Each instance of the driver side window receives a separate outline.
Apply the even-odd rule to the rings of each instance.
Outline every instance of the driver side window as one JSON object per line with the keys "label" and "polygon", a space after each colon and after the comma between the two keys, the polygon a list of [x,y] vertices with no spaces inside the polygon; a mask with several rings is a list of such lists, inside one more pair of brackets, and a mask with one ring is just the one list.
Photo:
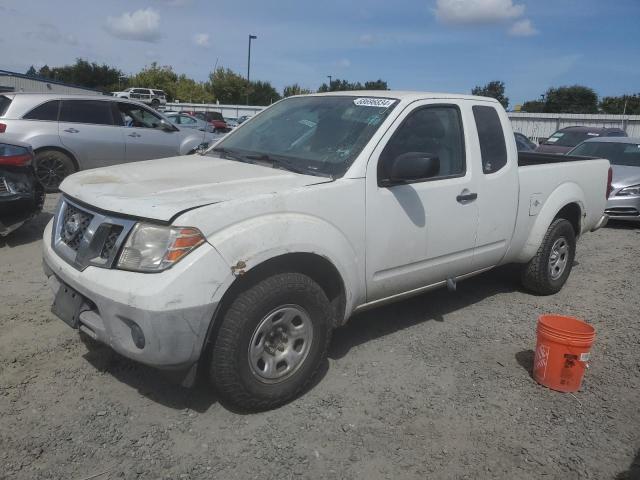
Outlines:
{"label": "driver side window", "polygon": [[426,156],[439,158],[439,172],[428,180],[434,180],[459,176],[463,176],[466,171],[465,153],[461,115],[458,107],[451,105],[434,106],[421,107],[410,113],[393,135],[385,147],[378,161],[378,180],[383,181],[389,179],[389,167],[394,160],[401,155],[408,153],[420,153]]}
{"label": "driver side window", "polygon": [[148,110],[143,107],[133,104],[121,102],[118,102],[118,111],[122,120],[122,124],[126,127],[128,127],[162,129],[161,117]]}

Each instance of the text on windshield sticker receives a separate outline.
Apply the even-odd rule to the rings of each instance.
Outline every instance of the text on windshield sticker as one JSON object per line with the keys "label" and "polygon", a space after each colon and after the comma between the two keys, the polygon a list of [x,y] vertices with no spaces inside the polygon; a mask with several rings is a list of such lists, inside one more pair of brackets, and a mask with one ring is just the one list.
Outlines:
{"label": "text on windshield sticker", "polygon": [[354,104],[358,106],[365,106],[372,107],[387,108],[394,104],[394,100],[390,99],[378,98],[366,98],[358,98],[354,100]]}

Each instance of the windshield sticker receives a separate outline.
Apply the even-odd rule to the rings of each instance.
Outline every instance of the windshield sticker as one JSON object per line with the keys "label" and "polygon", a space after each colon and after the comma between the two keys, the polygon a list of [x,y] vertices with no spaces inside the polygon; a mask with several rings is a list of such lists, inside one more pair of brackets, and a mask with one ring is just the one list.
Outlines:
{"label": "windshield sticker", "polygon": [[393,105],[395,101],[391,99],[379,98],[358,98],[353,101],[356,106],[362,106],[383,108],[387,108]]}
{"label": "windshield sticker", "polygon": [[590,136],[594,136],[596,137],[600,135],[598,133],[588,132],[587,135]]}
{"label": "windshield sticker", "polygon": [[553,143],[558,141],[559,139],[559,137],[550,137],[547,141],[547,143]]}

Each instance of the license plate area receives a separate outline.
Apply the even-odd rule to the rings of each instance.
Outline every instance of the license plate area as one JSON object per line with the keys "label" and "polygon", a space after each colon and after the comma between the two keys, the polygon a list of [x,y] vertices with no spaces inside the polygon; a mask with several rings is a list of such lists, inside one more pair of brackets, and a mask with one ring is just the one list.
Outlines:
{"label": "license plate area", "polygon": [[85,298],[74,289],[63,283],[61,283],[54,300],[51,310],[53,313],[70,326],[75,329],[77,329],[79,324],[79,316],[82,311],[87,310]]}

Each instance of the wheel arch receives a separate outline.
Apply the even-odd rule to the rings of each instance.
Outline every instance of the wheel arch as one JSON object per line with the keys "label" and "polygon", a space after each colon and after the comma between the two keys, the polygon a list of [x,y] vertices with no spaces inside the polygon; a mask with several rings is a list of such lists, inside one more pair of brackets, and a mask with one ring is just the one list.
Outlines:
{"label": "wheel arch", "polygon": [[45,146],[34,149],[34,155],[44,151],[50,150],[57,151],[66,155],[71,159],[74,165],[76,172],[80,170],[79,164],[75,156],[68,150],[58,146]]}

